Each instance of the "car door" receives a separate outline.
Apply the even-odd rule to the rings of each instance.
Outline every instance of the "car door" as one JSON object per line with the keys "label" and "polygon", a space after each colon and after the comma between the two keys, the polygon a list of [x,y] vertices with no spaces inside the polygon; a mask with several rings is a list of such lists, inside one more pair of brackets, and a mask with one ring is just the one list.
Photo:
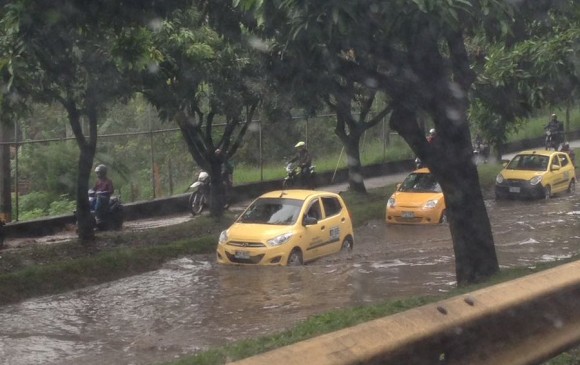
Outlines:
{"label": "car door", "polygon": [[550,167],[550,176],[549,180],[552,187],[552,192],[556,193],[561,192],[567,189],[569,177],[567,177],[566,169],[562,168],[562,158],[564,158],[564,162],[566,162],[566,157],[564,154],[556,153],[552,155]]}
{"label": "car door", "polygon": [[333,196],[321,196],[324,217],[323,221],[326,228],[325,237],[326,243],[322,248],[322,255],[328,255],[340,251],[342,244],[342,239],[346,234],[343,227],[346,219],[346,213],[343,206],[337,198]]}
{"label": "car door", "polygon": [[557,155],[560,165],[560,169],[558,172],[558,191],[567,191],[569,186],[570,181],[575,175],[574,167],[573,167],[571,159],[567,153],[558,153]]}
{"label": "car door", "polygon": [[302,247],[304,261],[309,261],[320,256],[321,254],[321,250],[324,245],[327,234],[326,226],[323,220],[323,216],[320,201],[317,196],[308,202],[306,212],[303,218],[303,223],[304,235]]}

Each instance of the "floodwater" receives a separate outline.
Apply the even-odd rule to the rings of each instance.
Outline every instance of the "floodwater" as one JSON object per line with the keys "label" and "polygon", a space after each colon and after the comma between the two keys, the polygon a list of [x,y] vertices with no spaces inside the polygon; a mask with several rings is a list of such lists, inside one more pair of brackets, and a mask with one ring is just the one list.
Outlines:
{"label": "floodwater", "polygon": [[[387,226],[381,221],[374,221],[357,230],[354,251],[350,256],[334,256],[300,267],[226,267],[217,265],[213,255],[188,257],[168,263],[160,270],[72,292],[33,299],[19,304],[0,307],[0,357],[2,364],[17,365],[40,364],[139,364],[148,365],[172,360],[199,350],[241,339],[279,332],[313,315],[335,309],[359,306],[412,295],[434,294],[448,291],[455,286],[453,251],[447,226]],[[578,253],[580,248],[580,195],[562,196],[546,201],[487,201],[500,267],[533,266],[538,262],[558,260]]]}

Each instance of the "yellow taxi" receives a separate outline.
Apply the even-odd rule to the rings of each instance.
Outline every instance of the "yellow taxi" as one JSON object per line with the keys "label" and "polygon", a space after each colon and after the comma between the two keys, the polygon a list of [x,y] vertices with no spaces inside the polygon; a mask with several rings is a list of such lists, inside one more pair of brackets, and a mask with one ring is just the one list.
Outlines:
{"label": "yellow taxi", "polygon": [[217,250],[217,262],[223,264],[272,265],[300,265],[318,258],[340,252],[350,252],[354,244],[354,234],[350,214],[341,196],[331,192],[295,189],[267,192],[252,202],[231,226],[220,234]]}
{"label": "yellow taxi", "polygon": [[386,210],[386,222],[392,224],[438,224],[447,222],[446,208],[444,196],[441,188],[439,184],[431,173],[428,168],[420,168],[409,174],[401,184],[398,184],[396,190],[387,201]]}
{"label": "yellow taxi", "polygon": [[509,161],[496,177],[495,190],[495,196],[498,200],[512,197],[533,198],[551,198],[553,194],[563,192],[574,193],[576,180],[575,173],[575,168],[568,154],[563,152],[548,150],[531,150],[518,153]]}

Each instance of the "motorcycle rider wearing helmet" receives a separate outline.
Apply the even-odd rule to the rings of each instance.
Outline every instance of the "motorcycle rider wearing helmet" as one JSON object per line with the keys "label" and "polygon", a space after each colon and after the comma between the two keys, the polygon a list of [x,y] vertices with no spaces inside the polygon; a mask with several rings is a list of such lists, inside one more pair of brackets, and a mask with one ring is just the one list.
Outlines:
{"label": "motorcycle rider wearing helmet", "polygon": [[564,142],[560,150],[561,152],[565,152],[568,154],[573,165],[575,166],[575,152],[574,150],[570,148],[570,146],[568,142]]}
{"label": "motorcycle rider wearing helmet", "polygon": [[564,129],[563,123],[557,119],[557,115],[552,113],[551,118],[551,119],[548,124],[544,127],[544,130],[547,130],[551,132],[551,137],[557,150],[557,146],[561,143],[563,139]]}
{"label": "motorcycle rider wearing helmet", "polygon": [[311,156],[306,147],[305,142],[301,141],[295,144],[296,154],[289,162],[293,163],[293,161],[297,163],[300,170],[300,176],[301,182],[303,186],[308,186],[310,176],[310,169],[312,161]]}
{"label": "motorcycle rider wearing helmet", "polygon": [[428,142],[429,143],[433,143],[434,140],[436,136],[436,131],[433,127],[431,130],[430,128],[429,134],[426,138]]}
{"label": "motorcycle rider wearing helmet", "polygon": [[[107,168],[104,164],[100,164],[95,168],[95,172],[97,176],[97,180],[93,188],[96,194],[96,198],[94,201],[95,206],[90,209],[99,212],[104,211],[108,208],[109,200],[114,191],[113,183],[112,180],[107,177]],[[101,214],[96,214],[97,218],[101,216]]]}

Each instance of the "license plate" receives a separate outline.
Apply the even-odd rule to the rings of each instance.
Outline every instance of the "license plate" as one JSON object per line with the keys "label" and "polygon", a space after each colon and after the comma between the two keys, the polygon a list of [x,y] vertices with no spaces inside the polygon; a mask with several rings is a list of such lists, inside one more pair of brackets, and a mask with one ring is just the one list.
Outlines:
{"label": "license plate", "polygon": [[402,218],[413,218],[415,217],[414,212],[402,212]]}
{"label": "license plate", "polygon": [[250,257],[250,252],[246,251],[236,251],[235,254],[235,258],[242,259],[249,259]]}
{"label": "license plate", "polygon": [[509,187],[509,192],[512,193],[520,193],[520,187]]}

